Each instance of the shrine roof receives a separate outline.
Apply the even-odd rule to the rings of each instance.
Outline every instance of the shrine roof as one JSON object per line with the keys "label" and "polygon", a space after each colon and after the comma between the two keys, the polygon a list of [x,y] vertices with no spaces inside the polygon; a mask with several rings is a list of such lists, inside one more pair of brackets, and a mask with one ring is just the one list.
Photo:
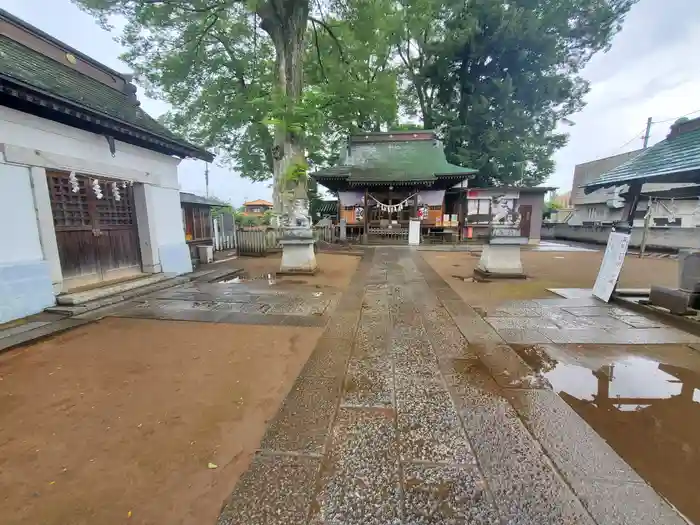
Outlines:
{"label": "shrine roof", "polygon": [[418,183],[431,186],[438,181],[449,181],[453,184],[465,179],[476,170],[447,163],[442,146],[436,139],[433,132],[399,133],[370,134],[350,137],[350,146],[340,160],[338,165],[317,171],[311,174],[314,179],[327,186],[396,185]]}

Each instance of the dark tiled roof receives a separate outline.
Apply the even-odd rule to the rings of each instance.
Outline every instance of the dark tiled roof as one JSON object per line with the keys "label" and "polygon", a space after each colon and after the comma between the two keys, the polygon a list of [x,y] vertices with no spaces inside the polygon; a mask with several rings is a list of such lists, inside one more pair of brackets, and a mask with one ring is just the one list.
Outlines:
{"label": "dark tiled roof", "polygon": [[670,137],[643,151],[637,156],[633,158],[585,185],[586,191],[589,192],[602,187],[624,185],[637,180],[644,182],[651,181],[662,182],[658,178],[663,177],[663,182],[693,182],[692,177],[696,181],[700,180],[697,175],[687,174],[687,181],[681,174],[700,170],[700,129],[695,129]]}
{"label": "dark tiled roof", "polygon": [[14,41],[0,34],[0,78],[16,81],[23,85],[45,94],[57,97],[80,108],[89,110],[129,127],[189,150],[191,156],[209,159],[212,157],[205,151],[188,143],[174,134],[140,108],[127,94],[112,88],[57,61]]}
{"label": "dark tiled roof", "polygon": [[323,201],[319,206],[318,211],[319,213],[329,215],[338,213],[338,201],[334,200],[335,201]]}
{"label": "dark tiled roof", "polygon": [[217,200],[204,197],[191,193],[184,192],[180,192],[180,199],[181,203],[186,203],[191,204],[211,206],[227,206],[228,204]]}
{"label": "dark tiled roof", "polygon": [[360,145],[354,144],[350,153],[342,164],[313,173],[312,177],[319,180],[326,179],[344,179],[351,183],[383,182],[388,183],[405,182],[434,181],[441,176],[451,176],[465,178],[476,170],[449,164],[446,160],[442,147],[437,141],[429,140],[380,142]]}

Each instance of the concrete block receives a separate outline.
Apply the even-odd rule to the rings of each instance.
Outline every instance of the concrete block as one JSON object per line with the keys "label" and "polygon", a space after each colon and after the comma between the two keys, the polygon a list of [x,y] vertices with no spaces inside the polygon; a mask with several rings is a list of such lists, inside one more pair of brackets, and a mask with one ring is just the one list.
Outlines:
{"label": "concrete block", "polygon": [[684,290],[680,290],[659,286],[652,285],[649,296],[649,300],[651,304],[668,309],[671,313],[678,314],[682,314],[686,313],[689,307],[697,302],[700,294],[695,294]]}
{"label": "concrete block", "polygon": [[484,246],[480,260],[474,272],[481,276],[500,278],[521,278],[525,277],[522,266],[520,250],[520,245],[516,244],[489,244]]}
{"label": "concrete block", "polygon": [[678,265],[679,263],[679,289],[689,292],[693,292],[700,281],[700,251],[696,250],[681,250],[679,253]]}
{"label": "concrete block", "polygon": [[192,272],[192,263],[189,249],[186,242],[178,243],[159,246],[159,253],[162,271],[167,274],[174,274],[178,275]]}
{"label": "concrete block", "polygon": [[280,271],[281,274],[314,274],[318,269],[314,251],[314,244],[313,239],[284,239],[279,242],[283,247],[282,261]]}

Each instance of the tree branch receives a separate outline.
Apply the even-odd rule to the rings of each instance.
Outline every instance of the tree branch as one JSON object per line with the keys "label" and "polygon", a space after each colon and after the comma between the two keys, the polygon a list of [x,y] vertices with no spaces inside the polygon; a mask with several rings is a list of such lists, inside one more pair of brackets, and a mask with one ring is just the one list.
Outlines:
{"label": "tree branch", "polygon": [[321,57],[320,52],[318,37],[315,20],[311,19],[314,37],[314,44],[316,49],[317,59],[321,72],[323,78],[326,84],[328,82],[328,78],[325,72]]}
{"label": "tree branch", "polygon": [[312,23],[316,23],[326,30],[328,34],[334,42],[338,50],[341,59],[345,64],[349,65],[348,61],[347,61],[343,52],[342,46],[339,40],[331,29],[328,24],[314,17],[309,16],[308,18]]}

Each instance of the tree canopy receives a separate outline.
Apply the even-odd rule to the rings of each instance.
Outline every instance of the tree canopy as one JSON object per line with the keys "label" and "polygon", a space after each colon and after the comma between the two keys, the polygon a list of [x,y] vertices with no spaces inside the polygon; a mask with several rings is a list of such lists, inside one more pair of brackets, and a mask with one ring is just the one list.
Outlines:
{"label": "tree canopy", "polygon": [[558,121],[582,108],[588,84],[579,74],[592,55],[607,48],[635,0],[319,0],[312,4],[304,0],[72,0],[107,26],[112,15],[121,15],[127,20],[119,39],[127,50],[122,58],[131,66],[148,95],[168,102],[172,108],[163,118],[166,124],[193,141],[213,149],[243,176],[258,180],[274,178],[276,194],[284,190],[285,180],[311,167],[333,163],[346,135],[357,130],[379,131],[417,126],[437,130],[450,162],[478,169],[479,184],[538,184],[553,172],[552,154],[566,143],[566,136],[555,131]]}

